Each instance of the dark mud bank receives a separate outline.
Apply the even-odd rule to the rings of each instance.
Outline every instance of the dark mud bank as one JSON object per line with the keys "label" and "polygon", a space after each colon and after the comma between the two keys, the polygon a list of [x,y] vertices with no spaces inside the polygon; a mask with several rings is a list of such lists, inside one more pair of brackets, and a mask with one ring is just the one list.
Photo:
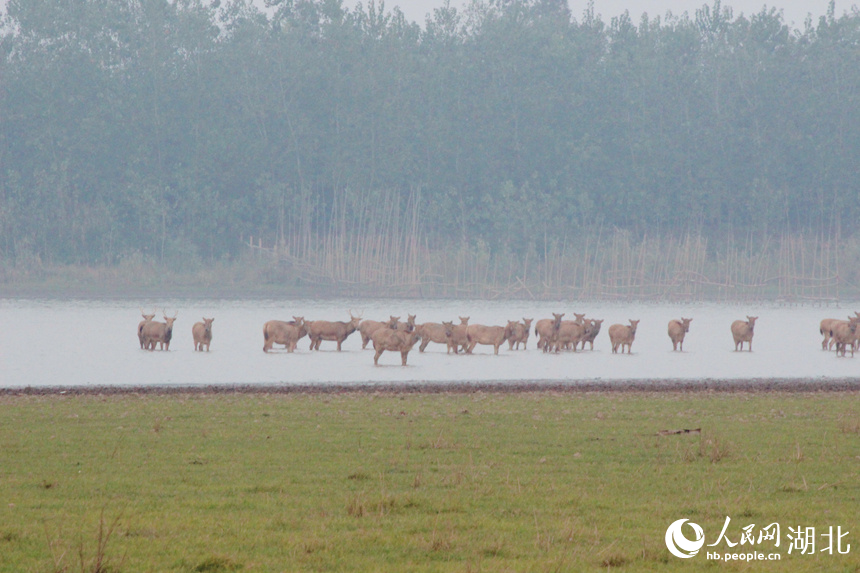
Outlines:
{"label": "dark mud bank", "polygon": [[417,382],[413,381],[376,383],[250,384],[125,386],[121,385],[79,386],[51,386],[0,388],[0,395],[46,395],[112,395],[137,394],[141,395],[206,394],[352,394],[395,393],[399,394],[478,393],[525,393],[536,392],[581,393],[599,392],[616,393],[689,392],[735,392],[756,393],[779,392],[860,392],[860,378],[826,379],[804,378],[756,378],[752,379],[628,380],[580,380],[492,381],[468,382]]}

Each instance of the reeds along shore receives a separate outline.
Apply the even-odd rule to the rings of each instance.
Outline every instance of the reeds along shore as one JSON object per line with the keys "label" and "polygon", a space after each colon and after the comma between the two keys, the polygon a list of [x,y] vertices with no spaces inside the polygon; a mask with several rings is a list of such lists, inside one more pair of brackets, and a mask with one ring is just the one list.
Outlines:
{"label": "reeds along shore", "polygon": [[291,234],[241,237],[242,257],[208,262],[196,257],[159,262],[137,252],[115,265],[94,266],[0,263],[0,283],[10,296],[55,294],[118,295],[147,294],[158,297],[189,292],[226,296],[271,295],[489,299],[699,302],[745,303],[752,301],[776,301],[789,304],[827,304],[860,298],[860,237],[842,241],[835,236],[784,235],[773,239],[716,242],[696,233],[672,238],[650,234],[638,239],[623,230],[596,231],[575,239],[541,240],[540,253],[536,242],[516,251],[506,247],[492,248],[482,241],[436,241],[421,233],[420,226],[393,223],[389,226],[368,228],[364,233],[347,229],[320,234],[309,228]]}
{"label": "reeds along shore", "polygon": [[581,238],[544,241],[541,254],[533,248],[518,253],[504,248],[493,251],[483,242],[443,245],[419,234],[415,225],[393,225],[363,234],[333,232],[310,239],[307,234],[285,235],[275,241],[252,237],[244,239],[248,249],[261,260],[275,266],[287,285],[316,285],[324,289],[356,295],[463,298],[575,299],[745,302],[751,300],[780,300],[793,303],[826,303],[860,294],[858,273],[860,246],[857,241],[842,243],[835,237],[787,235],[759,242],[749,236],[741,243],[730,241],[718,245],[700,235],[688,235],[678,238],[647,235],[637,240],[625,231],[595,232]]}

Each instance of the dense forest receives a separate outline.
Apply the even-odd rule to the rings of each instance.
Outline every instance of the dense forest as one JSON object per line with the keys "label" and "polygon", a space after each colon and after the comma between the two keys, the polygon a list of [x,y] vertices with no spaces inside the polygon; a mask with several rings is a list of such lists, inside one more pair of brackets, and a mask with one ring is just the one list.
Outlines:
{"label": "dense forest", "polygon": [[[266,8],[245,0],[8,0],[0,24],[0,264],[8,267],[49,264],[111,266],[133,261],[196,266],[241,259],[253,247],[271,249],[292,269],[316,266],[320,280],[381,281],[366,276],[369,266],[386,261],[408,273],[391,281],[420,282],[433,257],[477,269],[482,261],[509,261],[495,282],[527,284],[528,270],[541,268],[542,282],[569,280],[548,266],[591,244],[593,258],[605,236],[635,268],[637,245],[684,255],[699,275],[732,244],[754,259],[759,245],[807,239],[814,252],[855,239],[860,203],[860,12],[828,13],[792,30],[775,7],[739,17],[717,0],[690,13],[632,21],[625,13],[604,22],[591,8],[574,15],[564,0],[475,0],[463,11],[443,4],[422,23],[409,22],[398,8],[372,1],[347,9],[340,0],[266,0]],[[831,275],[829,255],[815,255],[820,274]],[[347,269],[364,256],[363,270]]]}

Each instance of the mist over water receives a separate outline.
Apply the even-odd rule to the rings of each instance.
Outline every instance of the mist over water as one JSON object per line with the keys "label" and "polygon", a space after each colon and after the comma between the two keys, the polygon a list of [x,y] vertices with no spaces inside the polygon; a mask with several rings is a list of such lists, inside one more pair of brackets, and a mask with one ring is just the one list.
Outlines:
{"label": "mist over water", "polygon": [[[658,379],[840,378],[860,375],[860,357],[842,359],[821,350],[820,319],[844,318],[860,305],[816,306],[621,303],[430,300],[136,300],[75,300],[0,299],[0,387],[51,386],[360,383],[394,383],[556,380],[571,381]],[[422,355],[415,346],[403,368],[398,354],[385,352],[375,368],[372,349],[362,351],[360,334],[352,334],[337,353],[336,343],[323,341],[320,352],[308,351],[309,339],[303,338],[294,354],[281,350],[264,354],[262,326],[269,319],[290,320],[293,315],[312,320],[349,320],[349,311],[376,320],[417,313],[417,322],[439,322],[469,315],[471,324],[505,325],[508,320],[551,317],[551,312],[586,313],[588,317],[605,319],[593,351],[545,354],[537,350],[533,331],[526,351],[508,351],[507,342],[495,357],[491,346],[478,346],[473,355],[448,355],[443,345],[431,343]],[[169,352],[140,350],[136,331],[141,309],[178,315]],[[607,330],[612,323],[627,323],[628,319],[641,319],[631,355],[612,355]],[[758,316],[752,352],[735,352],[729,324],[748,315]],[[194,352],[190,328],[204,316],[215,317],[211,352]],[[667,331],[668,320],[682,316],[694,318],[682,352],[674,352]]]}

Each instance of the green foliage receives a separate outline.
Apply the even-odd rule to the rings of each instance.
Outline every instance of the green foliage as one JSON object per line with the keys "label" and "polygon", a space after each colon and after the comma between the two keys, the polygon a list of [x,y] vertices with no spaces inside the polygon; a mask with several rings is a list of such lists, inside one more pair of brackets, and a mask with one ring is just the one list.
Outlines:
{"label": "green foliage", "polygon": [[351,9],[334,0],[276,2],[265,14],[250,1],[85,0],[69,2],[9,0],[0,27],[0,257],[8,261],[113,265],[134,253],[179,265],[237,256],[244,237],[266,237],[267,245],[289,236],[334,236],[386,225],[353,195],[390,197],[398,206],[397,216],[408,218],[418,191],[422,216],[418,231],[431,244],[484,242],[495,252],[537,248],[588,232],[597,223],[643,235],[700,233],[706,238],[807,233],[831,236],[852,234],[860,209],[857,186],[860,145],[860,15],[855,11],[838,16],[834,7],[802,30],[790,29],[776,8],[738,17],[718,0],[689,14],[633,22],[626,13],[603,22],[590,7],[578,17],[560,0],[475,2],[464,12],[443,4],[421,26],[373,1]]}

